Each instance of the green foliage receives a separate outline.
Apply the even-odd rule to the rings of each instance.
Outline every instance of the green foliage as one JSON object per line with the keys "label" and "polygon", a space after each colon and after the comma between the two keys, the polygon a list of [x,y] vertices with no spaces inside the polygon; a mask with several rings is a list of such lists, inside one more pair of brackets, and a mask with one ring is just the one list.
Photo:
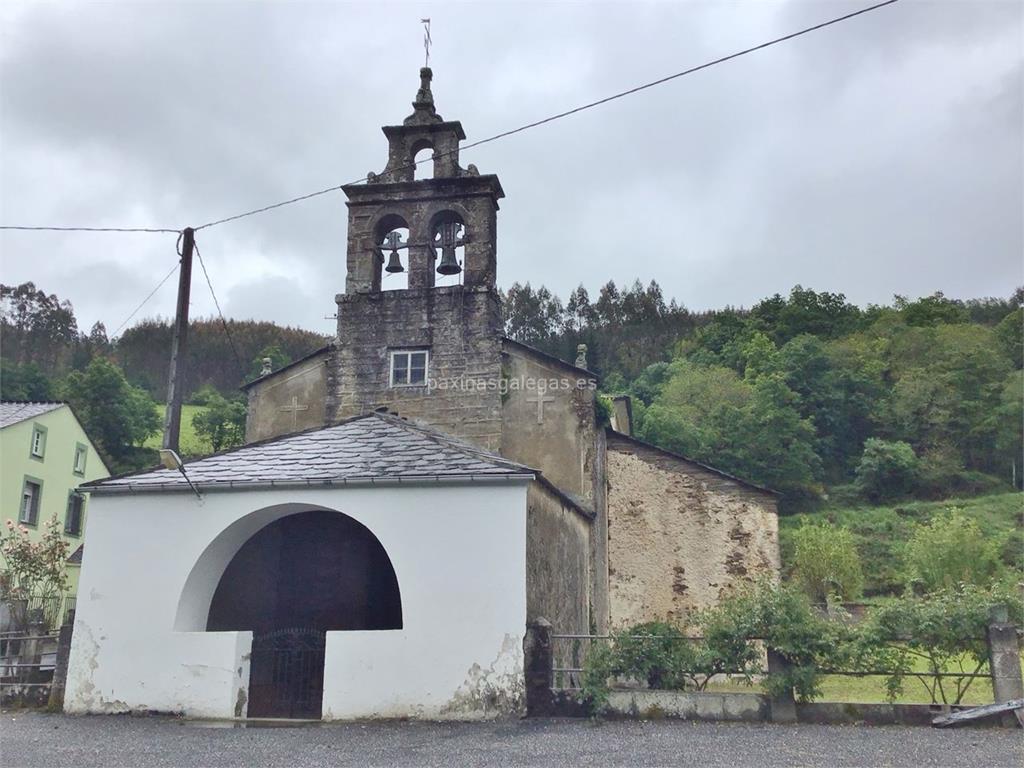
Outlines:
{"label": "green foliage", "polygon": [[609,397],[598,394],[595,398],[595,422],[598,427],[603,427],[610,424],[612,412],[612,403]]}
{"label": "green foliage", "polygon": [[897,296],[895,300],[896,309],[900,312],[905,323],[910,326],[923,327],[932,327],[942,324],[953,324],[966,323],[971,319],[963,301],[947,299],[941,291],[930,296],[921,298],[913,302],[908,301],[905,297]]}
{"label": "green foliage", "polygon": [[33,541],[26,526],[15,524],[10,518],[6,522],[6,530],[0,528],[0,556],[3,560],[3,570],[0,574],[0,598],[6,600],[63,595],[68,587],[66,562],[69,552],[60,520],[54,515],[44,523],[42,537],[37,541]]}
{"label": "green foliage", "polygon": [[1020,369],[1024,366],[1024,308],[1019,307],[1010,313],[994,328],[995,336],[1005,356],[1010,359],[1015,368]]}
{"label": "green foliage", "polygon": [[[610,682],[619,677],[644,682],[651,688],[705,690],[712,676],[725,673],[743,676],[749,683],[754,675],[765,674],[763,685],[770,695],[776,696],[790,690],[803,702],[819,696],[822,670],[835,666],[851,655],[847,648],[849,631],[841,624],[820,618],[812,609],[806,597],[795,588],[761,581],[725,598],[715,607],[702,612],[697,617],[700,639],[685,640],[677,627],[663,623],[642,624],[613,634],[608,645],[592,651],[585,664],[583,689],[585,697],[598,712],[606,702]],[[786,670],[764,670],[762,663],[762,654],[752,640],[761,640],[788,662]]]}
{"label": "green foliage", "polygon": [[115,469],[137,469],[136,455],[132,450],[133,446],[141,446],[149,435],[160,430],[161,423],[155,409],[155,404],[145,391],[128,383],[119,369],[105,358],[94,358],[84,372],[75,371],[68,375],[62,386],[62,396],[72,407],[90,437],[115,465]]}
{"label": "green foliage", "polygon": [[215,391],[205,397],[204,408],[192,416],[192,424],[198,436],[208,441],[214,452],[242,444],[245,436],[246,412],[245,403],[240,399],[227,400]]}
{"label": "green foliage", "polygon": [[45,401],[53,399],[53,388],[50,381],[35,363],[28,363],[19,366],[10,362],[6,359],[0,359],[0,399],[4,400]]}
{"label": "green foliage", "polygon": [[866,441],[862,456],[856,470],[856,486],[864,497],[874,502],[906,496],[914,490],[918,477],[919,465],[918,458],[910,445],[904,442],[889,442],[875,438],[870,438]]}
{"label": "green foliage", "polygon": [[805,521],[793,535],[794,551],[793,562],[793,575],[808,597],[816,603],[827,603],[834,597],[844,601],[851,601],[860,597],[863,586],[863,575],[861,562],[852,535],[848,529],[827,524],[815,524]]}
{"label": "green foliage", "polygon": [[820,478],[821,462],[814,450],[816,438],[812,421],[801,417],[797,409],[799,399],[778,374],[759,375],[754,381],[741,379],[733,370],[720,366],[707,366],[680,359],[671,365],[671,376],[644,416],[639,435],[653,443],[778,490],[816,489]]}
{"label": "green foliage", "polygon": [[278,344],[272,344],[264,347],[258,351],[252,361],[246,380],[249,381],[260,377],[264,369],[266,359],[270,359],[270,370],[275,371],[287,365],[291,362],[291,358]]}
{"label": "green foliage", "polygon": [[[891,671],[885,683],[892,699],[902,691],[906,678],[911,677],[924,685],[934,703],[959,704],[972,682],[972,678],[938,678],[934,674],[948,671],[977,674],[987,662],[986,631],[992,610],[997,607],[1006,607],[1011,621],[1020,627],[1024,619],[1020,598],[1010,586],[997,584],[985,588],[969,584],[960,584],[936,591],[924,597],[909,596],[888,602],[874,609],[858,631],[857,641],[862,649],[872,649],[883,658],[874,662],[878,668]],[[915,661],[925,663],[924,674],[916,673]]]}
{"label": "green foliage", "polygon": [[1002,493],[982,497],[947,500],[943,502],[909,501],[890,506],[857,505],[831,506],[810,512],[780,517],[780,544],[784,573],[791,573],[794,567],[795,535],[804,523],[835,525],[847,529],[862,560],[864,577],[864,593],[869,596],[902,594],[905,590],[907,573],[904,567],[905,548],[919,525],[945,515],[952,507],[964,516],[976,521],[979,528],[990,541],[1003,542],[1000,552],[1002,565],[1024,575],[1024,531],[1020,524],[1024,498],[1021,493]]}
{"label": "green foliage", "polygon": [[78,329],[71,304],[53,294],[47,295],[30,281],[17,286],[0,285],[0,335],[3,339],[3,357],[18,365],[34,363],[48,375],[53,376],[69,363],[71,350],[78,338]]}
{"label": "green foliage", "polygon": [[926,593],[955,587],[958,583],[985,587],[999,576],[1002,569],[999,556],[1003,541],[984,534],[976,521],[954,509],[916,528],[906,548],[906,566],[909,584]]}
{"label": "green foliage", "polygon": [[220,394],[211,384],[208,383],[203,385],[190,396],[187,400],[188,405],[205,406],[216,396]]}
{"label": "green foliage", "polygon": [[687,638],[677,626],[663,622],[651,622],[636,625],[612,634],[608,643],[599,645],[590,652],[584,665],[582,692],[592,709],[599,712],[605,708],[610,682],[617,679],[637,681],[657,690],[681,690],[704,691],[715,675],[727,673],[744,675],[749,682],[757,671],[758,651],[748,640],[723,626],[713,629],[713,637]]}
{"label": "green foliage", "polygon": [[778,344],[783,344],[801,334],[810,334],[825,338],[834,338],[856,330],[861,322],[861,310],[848,302],[843,294],[824,292],[819,293],[796,285],[786,300],[777,294],[755,305],[751,311],[751,320],[754,326],[770,334]]}
{"label": "green foliage", "polygon": [[[1003,387],[999,404],[992,414],[996,448],[998,455],[1010,458],[1009,477],[1018,489],[1024,487],[1024,470],[1021,460],[1024,455],[1024,371],[1018,370],[1009,375]],[[1001,474],[1006,477],[1005,470]]]}

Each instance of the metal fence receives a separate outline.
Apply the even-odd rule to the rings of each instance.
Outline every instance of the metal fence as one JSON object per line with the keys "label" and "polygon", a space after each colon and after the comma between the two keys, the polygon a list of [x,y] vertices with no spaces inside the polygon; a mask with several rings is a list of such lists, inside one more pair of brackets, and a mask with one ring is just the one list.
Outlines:
{"label": "metal fence", "polygon": [[76,597],[72,595],[48,595],[23,598],[9,598],[2,601],[3,613],[2,631],[27,631],[31,629],[38,631],[49,631],[58,629],[62,623],[69,623],[73,618],[76,602]]}
{"label": "metal fence", "polygon": [[[899,676],[909,683],[919,683],[933,704],[959,704],[976,680],[992,681],[988,660],[967,659],[966,654],[940,669],[838,669],[822,668],[817,671],[829,680],[869,678],[879,679],[879,693],[885,693],[884,680]],[[679,636],[563,634],[551,633],[552,690],[574,693],[582,690],[587,658],[598,644],[613,644],[617,638],[640,642],[701,644],[704,638]],[[728,690],[737,686],[736,678],[742,678],[744,686],[757,681],[772,670],[767,648],[761,640],[751,638],[750,643],[756,645],[760,663],[753,665],[754,669],[717,669],[677,670],[684,683],[684,689],[699,692],[710,689]],[[649,685],[649,681],[620,681],[635,686]],[[893,643],[892,648],[915,655],[903,646]],[[907,693],[916,689],[909,685],[903,690]],[[973,642],[987,642],[982,638]]]}
{"label": "metal fence", "polygon": [[56,668],[61,624],[73,623],[76,601],[75,597],[55,595],[3,600],[0,604],[0,703],[9,704],[16,701],[21,704],[44,704],[48,697]]}

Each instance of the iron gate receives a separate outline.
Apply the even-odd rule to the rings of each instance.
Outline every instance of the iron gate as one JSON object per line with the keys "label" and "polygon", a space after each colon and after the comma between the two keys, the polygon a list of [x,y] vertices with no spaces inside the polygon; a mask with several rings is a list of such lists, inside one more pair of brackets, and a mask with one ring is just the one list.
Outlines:
{"label": "iron gate", "polygon": [[319,630],[304,628],[288,628],[254,636],[250,664],[250,680],[248,717],[275,717],[321,719],[324,669],[325,633]]}

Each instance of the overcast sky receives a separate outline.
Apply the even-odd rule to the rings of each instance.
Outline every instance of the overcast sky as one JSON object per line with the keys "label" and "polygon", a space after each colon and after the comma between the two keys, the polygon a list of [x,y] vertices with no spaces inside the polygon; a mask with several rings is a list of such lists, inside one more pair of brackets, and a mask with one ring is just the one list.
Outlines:
{"label": "overcast sky", "polygon": [[[1006,296],[1024,280],[1024,158],[1022,154],[1024,27],[1020,2],[903,2],[538,129],[463,153],[462,162],[499,175],[506,193],[499,215],[499,284],[544,284],[564,298],[581,281],[594,296],[604,282],[655,281],[690,309],[745,305],[796,284],[843,293],[860,305],[941,290],[955,297]],[[433,19],[434,96],[443,118],[462,121],[470,142],[867,5],[843,2],[629,3],[380,3],[228,2],[21,4],[9,0],[0,7],[0,175],[3,225],[189,227],[382,170],[387,146],[379,127],[409,115],[423,59],[420,17]],[[341,192],[200,232],[197,239],[226,314],[332,332],[333,295],[344,289],[346,210]],[[101,319],[111,333],[175,263],[174,236],[2,232],[2,282],[27,281],[73,302],[82,330]],[[138,316],[173,315],[175,280],[171,279]],[[193,316],[209,316],[214,308],[197,264],[193,277]]]}

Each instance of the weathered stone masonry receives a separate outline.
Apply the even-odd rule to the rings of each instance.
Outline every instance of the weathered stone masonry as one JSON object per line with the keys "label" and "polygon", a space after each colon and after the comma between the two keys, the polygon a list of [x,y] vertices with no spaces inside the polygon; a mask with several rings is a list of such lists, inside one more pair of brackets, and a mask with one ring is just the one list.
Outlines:
{"label": "weathered stone masonry", "polygon": [[608,558],[611,625],[617,628],[643,621],[667,619],[685,623],[693,610],[713,605],[728,588],[762,574],[777,574],[779,567],[778,532],[775,494],[609,430],[608,437]]}

